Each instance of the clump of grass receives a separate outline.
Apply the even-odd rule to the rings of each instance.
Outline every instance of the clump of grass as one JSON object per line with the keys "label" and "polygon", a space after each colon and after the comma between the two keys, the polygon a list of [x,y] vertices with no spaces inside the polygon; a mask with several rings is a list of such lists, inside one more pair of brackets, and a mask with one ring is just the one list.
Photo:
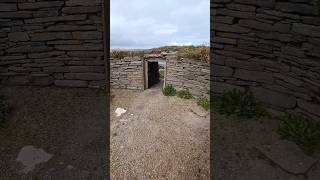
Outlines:
{"label": "clump of grass", "polygon": [[281,118],[281,122],[277,132],[283,140],[284,139],[285,139],[293,142],[300,146],[305,152],[312,154],[315,149],[320,147],[320,123],[318,122],[311,121],[307,119],[300,116],[296,116],[287,114]]}
{"label": "clump of grass", "polygon": [[207,98],[201,97],[200,96],[197,100],[197,104],[202,107],[206,110],[209,110],[210,106],[210,102]]}
{"label": "clump of grass", "polygon": [[171,85],[166,85],[163,89],[162,91],[165,96],[175,96],[176,92],[176,89]]}
{"label": "clump of grass", "polygon": [[112,58],[117,58],[121,59],[125,57],[143,57],[145,53],[142,51],[136,51],[120,50],[112,50],[110,55],[111,55]]}
{"label": "clump of grass", "polygon": [[2,96],[0,98],[0,128],[4,128],[7,126],[8,116],[7,118],[10,109],[8,104]]}
{"label": "clump of grass", "polygon": [[222,96],[217,98],[217,100],[215,104],[215,106],[218,112],[222,114],[226,114],[227,116],[234,115],[241,118],[248,118],[259,117],[265,114],[265,112],[266,112],[262,106],[254,97],[251,93],[247,93],[239,91],[240,90],[232,89],[234,90],[224,92]]}
{"label": "clump of grass", "polygon": [[191,93],[190,94],[189,90],[182,90],[177,92],[177,96],[180,98],[187,99],[191,99],[193,97]]}

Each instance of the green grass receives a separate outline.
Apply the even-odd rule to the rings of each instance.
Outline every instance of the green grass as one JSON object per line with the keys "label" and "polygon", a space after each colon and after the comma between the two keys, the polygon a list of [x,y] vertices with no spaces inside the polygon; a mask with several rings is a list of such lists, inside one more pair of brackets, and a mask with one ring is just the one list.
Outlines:
{"label": "green grass", "polygon": [[177,92],[177,96],[180,98],[187,99],[191,99],[193,97],[191,93],[190,94],[189,90],[182,90]]}
{"label": "green grass", "polygon": [[200,96],[197,100],[197,104],[207,110],[211,109],[210,108],[210,102],[207,98],[201,97]]}
{"label": "green grass", "polygon": [[7,127],[8,120],[9,106],[8,104],[3,97],[0,97],[0,128],[4,128]]}
{"label": "green grass", "polygon": [[176,94],[176,90],[172,85],[168,85],[164,88],[163,89],[162,91],[165,96],[175,96]]}
{"label": "green grass", "polygon": [[305,118],[298,116],[291,115],[287,114],[281,118],[281,122],[277,132],[283,140],[284,139],[294,142],[301,147],[302,147],[302,149],[308,153],[312,154],[315,149],[320,149],[320,123],[318,122],[311,121]]}
{"label": "green grass", "polygon": [[224,114],[228,116],[233,115],[235,115],[240,118],[250,118],[263,116],[266,112],[262,106],[254,97],[251,93],[245,93],[235,89],[232,89],[234,90],[224,92],[224,94],[220,97],[218,97],[216,103],[215,101],[215,106],[218,112],[222,114]]}

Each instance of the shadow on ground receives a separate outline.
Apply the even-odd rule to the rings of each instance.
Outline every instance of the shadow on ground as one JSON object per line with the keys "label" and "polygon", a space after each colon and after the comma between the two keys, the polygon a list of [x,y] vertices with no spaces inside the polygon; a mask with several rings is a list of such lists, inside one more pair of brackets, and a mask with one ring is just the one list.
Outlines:
{"label": "shadow on ground", "polygon": [[[13,109],[9,117],[9,125],[7,129],[0,129],[0,179],[57,179],[62,180],[66,179],[70,180],[87,179],[104,179],[106,174],[107,163],[107,147],[106,143],[107,135],[107,112],[106,95],[104,91],[99,91],[91,89],[66,89],[50,87],[48,88],[24,87],[1,87],[0,94],[8,99],[10,105]],[[21,162],[16,161],[19,153],[20,159],[25,159],[23,153],[29,153],[31,152],[38,153],[33,157],[41,160],[48,160],[26,169]],[[26,170],[27,174],[21,172]],[[24,148],[23,152],[20,151]]]}

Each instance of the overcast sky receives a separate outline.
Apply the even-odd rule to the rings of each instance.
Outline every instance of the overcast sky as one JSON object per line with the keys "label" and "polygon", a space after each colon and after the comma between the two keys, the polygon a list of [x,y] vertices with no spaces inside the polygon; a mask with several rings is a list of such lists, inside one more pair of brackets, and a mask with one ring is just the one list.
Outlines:
{"label": "overcast sky", "polygon": [[158,47],[164,45],[172,45],[209,44],[210,34],[210,0],[111,0],[111,17],[110,22],[111,48],[131,48],[135,49],[140,48],[145,48]]}

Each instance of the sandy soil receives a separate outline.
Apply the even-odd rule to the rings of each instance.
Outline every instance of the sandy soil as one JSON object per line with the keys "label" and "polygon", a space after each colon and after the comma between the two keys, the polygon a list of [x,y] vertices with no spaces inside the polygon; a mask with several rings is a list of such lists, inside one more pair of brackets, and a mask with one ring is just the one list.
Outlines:
{"label": "sandy soil", "polygon": [[[90,89],[66,89],[49,87],[47,88],[25,87],[0,87],[0,94],[6,97],[13,108],[9,118],[9,128],[0,130],[0,179],[31,179],[50,179],[54,180],[105,179],[107,166],[106,162],[107,154],[106,138],[107,138],[106,96],[104,91],[98,91]],[[21,148],[28,145],[31,145],[42,149],[53,156],[49,161],[36,165],[35,169],[26,175],[19,172],[22,168],[20,164],[16,162],[17,155]]]}
{"label": "sandy soil", "polygon": [[[148,179],[209,179],[209,118],[209,113],[197,106],[195,100],[186,100],[175,97],[169,97],[163,96],[159,85],[142,92],[134,92],[126,90],[117,90],[113,92],[114,98],[111,104],[111,115],[112,119],[111,128],[111,179],[135,179],[139,180]],[[114,111],[118,107],[124,108],[128,111],[120,117],[116,117]]]}

